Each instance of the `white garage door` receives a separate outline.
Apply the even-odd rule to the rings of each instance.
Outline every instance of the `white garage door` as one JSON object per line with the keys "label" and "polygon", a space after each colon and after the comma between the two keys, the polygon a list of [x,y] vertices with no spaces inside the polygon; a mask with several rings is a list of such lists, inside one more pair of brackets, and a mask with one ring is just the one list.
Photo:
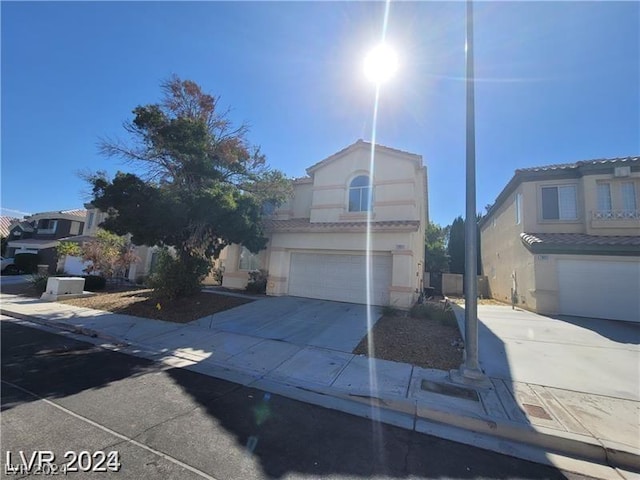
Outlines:
{"label": "white garage door", "polygon": [[[289,295],[355,303],[366,303],[366,257],[362,255],[299,253],[292,253],[289,278]],[[388,255],[372,255],[372,268],[373,290],[372,303],[378,305],[386,305],[389,301],[389,288],[391,284],[392,270],[392,257]]]}
{"label": "white garage door", "polygon": [[558,260],[557,264],[560,313],[570,315],[640,322],[640,261],[630,262],[618,261],[576,260]]}

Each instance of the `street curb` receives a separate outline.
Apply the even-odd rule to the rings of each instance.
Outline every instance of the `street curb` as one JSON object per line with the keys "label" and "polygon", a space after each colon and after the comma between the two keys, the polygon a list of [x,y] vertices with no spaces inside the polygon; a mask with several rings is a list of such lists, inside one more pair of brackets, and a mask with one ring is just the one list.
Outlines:
{"label": "street curb", "polygon": [[58,328],[58,329],[85,336],[102,339],[117,346],[129,345],[129,343],[119,338],[108,335],[96,330],[73,325],[60,321],[46,319],[39,317],[22,313],[7,309],[4,306],[0,308],[0,313],[11,317],[32,322],[45,326]]}
{"label": "street curb", "polygon": [[[185,358],[174,352],[159,352],[153,346],[130,342],[93,330],[18,312],[2,307],[0,313],[19,319],[93,338],[100,338],[118,347],[124,347],[123,352],[135,347],[143,349],[140,353],[147,352],[145,356],[162,362],[160,355],[180,359],[186,368],[229,381],[264,390],[293,399],[379,421],[417,432],[428,433],[455,441],[538,462],[556,466],[540,452],[534,453],[531,449],[543,449],[545,454],[558,455],[577,462],[594,462],[604,468],[615,468],[640,472],[640,452],[628,446],[605,441],[601,442],[594,438],[539,426],[526,425],[503,419],[497,422],[488,416],[467,412],[463,414],[455,410],[443,408],[424,401],[400,397],[374,397],[365,392],[351,392],[326,386],[297,383],[289,380],[238,368],[231,368],[223,362],[208,362],[208,370],[196,360]],[[472,434],[466,440],[463,434],[465,431]],[[504,441],[515,442],[512,446],[506,445]],[[588,469],[576,473],[590,474]],[[477,443],[479,437],[482,441],[482,446]]]}

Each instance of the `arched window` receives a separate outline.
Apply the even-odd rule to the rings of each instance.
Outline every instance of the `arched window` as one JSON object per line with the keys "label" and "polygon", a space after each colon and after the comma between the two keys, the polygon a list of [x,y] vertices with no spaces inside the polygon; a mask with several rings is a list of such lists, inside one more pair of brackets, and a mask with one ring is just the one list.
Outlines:
{"label": "arched window", "polygon": [[365,212],[371,210],[370,197],[370,192],[371,188],[370,184],[369,177],[365,175],[361,175],[354,178],[351,182],[349,188],[349,212]]}

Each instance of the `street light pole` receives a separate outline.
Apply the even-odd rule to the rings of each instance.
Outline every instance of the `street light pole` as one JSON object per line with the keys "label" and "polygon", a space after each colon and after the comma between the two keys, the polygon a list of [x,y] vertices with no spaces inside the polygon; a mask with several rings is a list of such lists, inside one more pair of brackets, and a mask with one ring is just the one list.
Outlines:
{"label": "street light pole", "polygon": [[464,361],[458,372],[453,375],[454,380],[479,385],[486,385],[488,380],[479,367],[478,352],[477,284],[477,229],[476,206],[476,170],[475,147],[475,111],[474,76],[473,33],[473,9],[472,0],[466,0],[466,40],[465,44],[466,58],[466,204],[465,227],[465,272],[464,276],[465,292],[465,340]]}

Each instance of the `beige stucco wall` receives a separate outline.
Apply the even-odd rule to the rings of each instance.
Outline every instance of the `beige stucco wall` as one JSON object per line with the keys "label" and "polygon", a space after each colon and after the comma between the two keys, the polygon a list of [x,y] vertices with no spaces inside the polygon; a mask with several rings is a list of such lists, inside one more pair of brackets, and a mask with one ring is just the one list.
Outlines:
{"label": "beige stucco wall", "polygon": [[[407,156],[400,153],[394,153],[387,150],[376,150],[375,165],[373,176],[373,196],[374,206],[373,221],[398,220],[421,220],[419,203],[425,204],[426,190],[423,186],[424,169]],[[370,148],[366,143],[349,153],[334,160],[313,173],[313,192],[310,216],[311,222],[324,222],[357,221],[362,219],[363,213],[348,212],[349,183],[358,175],[370,175]]]}
{"label": "beige stucco wall", "polygon": [[[106,219],[107,215],[105,212],[103,212],[96,208],[87,210],[85,221],[85,225],[83,235],[91,236],[95,236],[98,229],[98,225]],[[94,216],[91,226],[89,224],[89,219],[92,212]]]}
{"label": "beige stucco wall", "polygon": [[[487,277],[490,297],[511,303],[511,290],[515,285],[518,295],[518,304],[526,308],[536,310],[536,298],[533,292],[535,288],[534,261],[530,252],[525,248],[520,239],[520,233],[524,232],[526,225],[536,224],[537,218],[537,212],[530,207],[537,197],[537,191],[526,184],[522,184],[501,205],[481,228],[481,255],[483,272]],[[516,203],[515,199],[517,193],[522,193],[521,224],[516,224]]]}
{"label": "beige stucco wall", "polygon": [[[249,279],[248,270],[240,270],[240,254],[243,247],[237,244],[233,244],[226,247],[221,253],[219,265],[224,269],[222,286],[229,288],[240,289],[244,289]],[[269,249],[261,251],[258,255],[258,260],[260,268],[264,269],[268,269],[268,265],[267,261]]]}
{"label": "beige stucco wall", "polygon": [[[481,253],[483,272],[488,278],[491,297],[509,302],[513,280],[511,275],[515,274],[519,303],[523,307],[543,313],[556,313],[558,308],[558,292],[556,263],[559,258],[577,258],[570,255],[533,255],[522,243],[519,236],[521,232],[534,233],[581,233],[593,235],[640,235],[640,223],[637,219],[593,221],[591,212],[597,209],[597,182],[602,181],[611,182],[612,206],[614,211],[622,208],[619,185],[623,181],[635,181],[636,197],[640,195],[640,172],[633,172],[630,177],[615,178],[612,170],[610,174],[587,175],[576,179],[524,182],[487,218],[481,230]],[[574,221],[541,220],[541,187],[554,185],[576,185],[578,219]],[[522,194],[522,221],[520,225],[515,224],[515,196],[518,192]],[[588,256],[592,259],[606,259],[607,257]],[[640,205],[640,199],[636,198],[637,204]]]}

